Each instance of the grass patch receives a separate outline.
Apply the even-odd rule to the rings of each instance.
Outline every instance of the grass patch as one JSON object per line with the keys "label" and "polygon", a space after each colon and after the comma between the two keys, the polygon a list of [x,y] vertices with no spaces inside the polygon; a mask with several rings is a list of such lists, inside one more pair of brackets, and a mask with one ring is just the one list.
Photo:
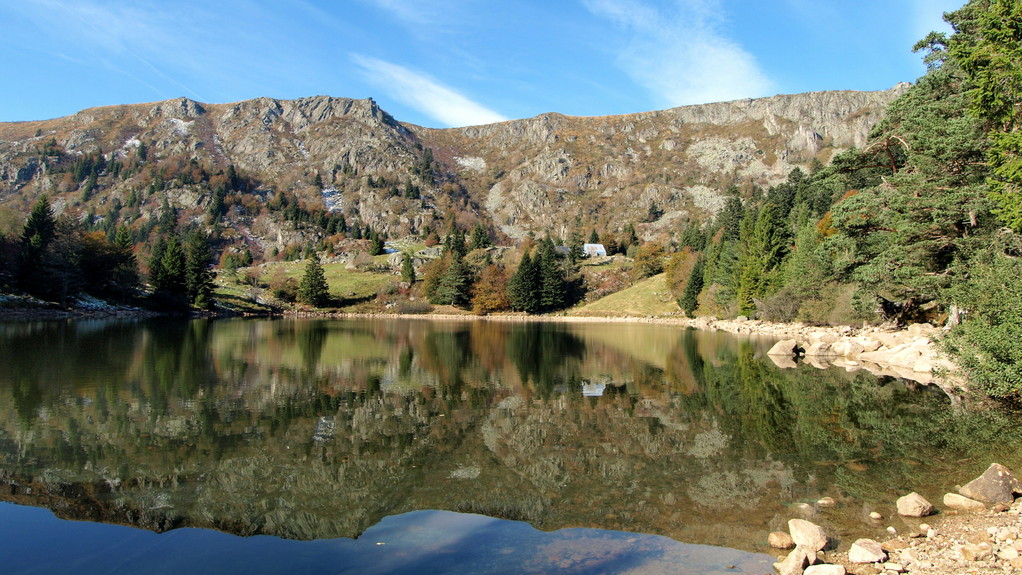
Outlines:
{"label": "grass patch", "polygon": [[666,283],[665,274],[659,274],[641,281],[630,287],[583,306],[571,310],[568,315],[585,316],[656,316],[677,313],[680,309]]}

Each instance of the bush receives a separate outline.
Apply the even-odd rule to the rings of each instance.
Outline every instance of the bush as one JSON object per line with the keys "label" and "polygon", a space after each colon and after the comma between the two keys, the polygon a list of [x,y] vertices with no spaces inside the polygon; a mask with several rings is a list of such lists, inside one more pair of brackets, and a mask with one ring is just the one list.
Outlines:
{"label": "bush", "polygon": [[411,314],[409,315],[426,314],[433,311],[433,306],[424,301],[415,300],[417,301],[403,301],[398,304],[396,311],[400,314]]}

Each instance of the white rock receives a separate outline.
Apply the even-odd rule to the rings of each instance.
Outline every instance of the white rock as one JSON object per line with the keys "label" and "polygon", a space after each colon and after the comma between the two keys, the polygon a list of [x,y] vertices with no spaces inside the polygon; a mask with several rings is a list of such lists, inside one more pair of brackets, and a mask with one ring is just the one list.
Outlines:
{"label": "white rock", "polygon": [[997,557],[1003,560],[1008,561],[1012,561],[1018,559],[1020,555],[1019,551],[1013,547],[1007,547],[1000,550],[996,553]]}
{"label": "white rock", "polygon": [[845,575],[846,571],[844,567],[840,565],[826,564],[819,564],[817,565],[812,565],[805,569],[804,575]]}
{"label": "white rock", "polygon": [[828,538],[824,530],[820,526],[808,521],[801,519],[791,519],[788,523],[790,535],[797,546],[805,548],[814,553],[825,548],[828,542]]}
{"label": "white rock", "polygon": [[944,506],[952,509],[956,509],[960,511],[982,511],[986,509],[982,502],[956,493],[944,493]]}
{"label": "white rock", "polygon": [[884,561],[888,558],[887,553],[882,549],[881,544],[871,539],[859,539],[853,543],[848,553],[849,561],[853,563],[878,563]]}
{"label": "white rock", "polygon": [[778,342],[768,351],[768,355],[773,356],[792,356],[796,354],[795,350],[798,346],[797,340],[792,339],[786,339]]}
{"label": "white rock", "polygon": [[902,497],[897,500],[897,510],[900,515],[910,517],[923,517],[932,514],[934,511],[933,505],[915,491]]}

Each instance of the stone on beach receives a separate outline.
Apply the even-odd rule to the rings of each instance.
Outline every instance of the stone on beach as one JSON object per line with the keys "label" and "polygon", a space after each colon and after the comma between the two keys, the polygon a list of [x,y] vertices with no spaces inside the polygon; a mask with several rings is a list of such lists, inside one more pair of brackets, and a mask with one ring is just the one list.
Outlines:
{"label": "stone on beach", "polygon": [[982,511],[987,507],[981,502],[964,496],[959,494],[952,493],[948,493],[943,496],[943,502],[946,507],[964,511]]}
{"label": "stone on beach", "polygon": [[888,556],[877,541],[863,538],[858,540],[853,543],[848,553],[849,561],[853,563],[878,563],[887,560]]}
{"label": "stone on beach", "polygon": [[828,564],[821,564],[817,565],[812,565],[805,569],[804,575],[846,575],[846,570],[842,565]]}
{"label": "stone on beach", "polygon": [[814,562],[815,558],[815,554],[800,546],[796,546],[794,550],[790,553],[782,560],[774,564],[773,566],[779,575],[803,575],[806,568]]}

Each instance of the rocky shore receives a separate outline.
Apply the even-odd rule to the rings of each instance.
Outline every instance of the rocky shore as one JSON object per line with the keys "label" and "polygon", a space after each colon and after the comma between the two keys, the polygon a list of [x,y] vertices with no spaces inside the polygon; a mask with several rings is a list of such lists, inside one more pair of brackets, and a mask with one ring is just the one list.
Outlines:
{"label": "rocky shore", "polygon": [[775,323],[744,318],[725,320],[709,317],[690,319],[677,316],[617,317],[594,317],[563,315],[532,316],[523,314],[498,314],[486,316],[452,313],[433,313],[418,315],[343,314],[343,317],[399,317],[435,320],[530,321],[577,323],[592,322],[615,323],[645,323],[671,325],[775,339],[779,340],[767,355],[779,368],[796,368],[799,361],[820,369],[836,366],[850,371],[865,370],[879,376],[897,377],[926,385],[937,385],[956,401],[965,382],[957,376],[957,366],[939,350],[936,343],[945,331],[928,324],[913,324],[904,329],[888,326],[814,326],[798,323]]}
{"label": "rocky shore", "polygon": [[[773,532],[767,537],[770,545],[778,549],[792,549],[788,554],[779,556],[774,568],[779,575],[894,575],[906,573],[924,575],[1007,573],[1022,572],[1022,498],[1016,499],[1022,492],[1022,486],[1009,469],[995,462],[982,475],[946,494],[939,509],[917,493],[906,494],[894,502],[892,511],[912,530],[901,534],[892,526],[887,528],[892,537],[883,542],[862,538],[836,550],[837,545],[820,526],[803,519],[790,519],[788,532]],[[889,521],[881,513],[872,512],[869,519],[879,523]]]}

